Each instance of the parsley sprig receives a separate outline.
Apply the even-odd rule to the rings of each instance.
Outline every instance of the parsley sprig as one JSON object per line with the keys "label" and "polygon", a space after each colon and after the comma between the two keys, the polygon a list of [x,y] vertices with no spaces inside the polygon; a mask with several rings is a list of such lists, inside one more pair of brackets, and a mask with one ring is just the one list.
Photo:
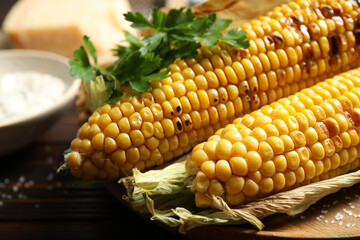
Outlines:
{"label": "parsley sprig", "polygon": [[[117,61],[111,65],[105,68],[99,65],[97,61],[97,55],[93,44],[86,35],[83,39],[83,46],[74,51],[74,59],[70,60],[70,74],[75,77],[83,79],[84,83],[94,81],[100,74],[105,81],[108,92],[108,96],[107,103],[114,103],[121,97],[122,93],[118,86],[124,87],[129,86],[135,91],[140,93],[149,90],[152,82],[168,77],[170,72],[169,65],[177,59],[183,59],[196,56],[201,45],[213,46],[222,41],[239,48],[249,48],[249,42],[246,38],[246,31],[235,28],[224,35],[220,32],[225,29],[231,24],[232,20],[220,18],[216,20],[216,14],[212,13],[205,17],[196,17],[190,8],[171,9],[168,13],[163,12],[154,6],[152,13],[152,22],[145,18],[143,14],[139,12],[135,13],[131,12],[124,14],[126,20],[131,22],[132,27],[139,30],[152,30],[152,34],[140,39],[129,32],[124,32],[126,40],[129,46],[125,46],[119,45],[113,50],[118,57]],[[92,59],[91,63],[87,51]]]}

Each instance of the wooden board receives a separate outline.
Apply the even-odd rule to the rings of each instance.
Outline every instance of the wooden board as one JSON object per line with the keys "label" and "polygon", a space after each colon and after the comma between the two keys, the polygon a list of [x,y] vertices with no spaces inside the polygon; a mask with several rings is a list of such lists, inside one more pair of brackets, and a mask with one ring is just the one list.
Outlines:
{"label": "wooden board", "polygon": [[[191,239],[205,239],[210,240],[214,239],[218,240],[223,239],[279,239],[283,238],[298,239],[360,239],[360,183],[350,188],[345,188],[334,194],[328,196],[319,201],[302,214],[298,216],[293,217],[283,214],[276,214],[263,219],[262,220],[265,225],[265,229],[259,232],[249,224],[236,226],[232,225],[214,226],[204,226],[189,230],[184,237]],[[121,198],[125,193],[125,188],[121,185],[114,183],[108,185],[108,189],[121,203],[130,207],[128,203]],[[174,232],[178,233],[178,229],[169,227],[159,223],[159,226]],[[145,214],[141,214],[144,218],[149,219],[151,215]]]}

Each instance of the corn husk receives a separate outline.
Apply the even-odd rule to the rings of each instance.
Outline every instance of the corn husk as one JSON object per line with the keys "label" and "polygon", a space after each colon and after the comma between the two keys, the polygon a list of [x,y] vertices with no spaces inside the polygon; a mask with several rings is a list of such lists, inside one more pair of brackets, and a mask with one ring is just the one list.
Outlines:
{"label": "corn husk", "polygon": [[194,193],[191,191],[192,177],[186,174],[185,164],[186,158],[190,155],[185,155],[176,162],[162,169],[152,170],[142,173],[135,168],[132,176],[120,179],[119,183],[125,186],[127,193],[123,198],[128,201],[135,210],[141,213],[151,213],[151,220],[159,221],[166,225],[179,228],[179,232],[185,233],[189,230],[199,226],[208,225],[232,225],[250,223],[258,230],[262,230],[265,226],[261,220],[266,217],[273,214],[278,213],[286,214],[290,216],[294,216],[302,213],[318,201],[328,195],[336,192],[343,188],[350,187],[360,182],[360,170],[356,171],[326,180],[299,187],[295,189],[275,194],[252,202],[248,204],[230,208],[223,199],[217,196],[209,195],[213,200],[213,208],[209,209],[202,209],[196,208],[194,200]]}

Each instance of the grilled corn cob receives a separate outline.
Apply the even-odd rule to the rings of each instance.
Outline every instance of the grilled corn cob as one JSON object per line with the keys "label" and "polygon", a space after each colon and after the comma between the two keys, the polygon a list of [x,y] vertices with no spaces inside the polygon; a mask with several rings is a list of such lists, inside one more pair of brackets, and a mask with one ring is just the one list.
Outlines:
{"label": "grilled corn cob", "polygon": [[[202,47],[197,57],[178,61],[170,65],[171,77],[154,83],[150,91],[136,96],[127,93],[116,104],[103,106],[94,112],[78,131],[77,136],[71,143],[71,152],[65,155],[65,163],[70,169],[73,176],[85,179],[114,179],[131,173],[132,168],[143,170],[164,163],[189,151],[197,144],[205,140],[220,128],[230,123],[237,117],[299,91],[331,76],[359,65],[359,46],[360,38],[358,20],[360,8],[351,1],[328,1],[312,0],[302,1],[298,0],[278,7],[264,16],[240,27],[246,31],[251,46],[247,49],[238,49],[221,42],[214,47]],[[223,154],[227,154],[228,145],[224,145]],[[249,145],[254,139],[249,137]]]}
{"label": "grilled corn cob", "polygon": [[229,205],[237,205],[278,192],[337,176],[360,167],[360,71],[356,69],[338,75],[288,97],[284,98],[237,119],[232,123],[220,129],[206,141],[195,146],[189,159],[186,163],[187,172],[195,176],[193,186],[195,192],[195,199],[197,207],[210,207],[213,200],[206,194],[213,194],[224,198]]}

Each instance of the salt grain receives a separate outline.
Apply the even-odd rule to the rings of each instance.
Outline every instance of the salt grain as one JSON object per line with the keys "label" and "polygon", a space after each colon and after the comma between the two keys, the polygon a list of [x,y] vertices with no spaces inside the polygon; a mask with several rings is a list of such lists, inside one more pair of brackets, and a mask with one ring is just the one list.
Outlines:
{"label": "salt grain", "polygon": [[339,212],[338,212],[335,217],[336,220],[340,220],[343,219],[343,215]]}
{"label": "salt grain", "polygon": [[344,223],[341,221],[338,223],[339,225],[340,226]]}
{"label": "salt grain", "polygon": [[53,179],[55,176],[56,175],[52,172],[45,178],[49,181],[53,180]]}
{"label": "salt grain", "polygon": [[13,192],[18,192],[19,188],[17,185],[14,185],[12,188]]}
{"label": "salt grain", "polygon": [[25,181],[25,176],[20,176],[19,178],[19,182],[22,183],[26,182]]}

